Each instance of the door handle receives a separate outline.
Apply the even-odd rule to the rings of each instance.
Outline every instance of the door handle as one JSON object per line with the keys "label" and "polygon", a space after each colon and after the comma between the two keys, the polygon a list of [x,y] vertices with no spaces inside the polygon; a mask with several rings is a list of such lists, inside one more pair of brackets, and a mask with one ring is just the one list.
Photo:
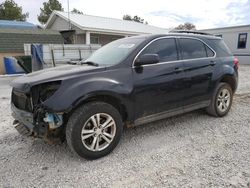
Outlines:
{"label": "door handle", "polygon": [[175,69],[174,67],[174,72],[177,73],[179,73],[183,71],[183,69],[178,67],[176,67]]}
{"label": "door handle", "polygon": [[210,62],[211,67],[212,66],[216,65],[216,62],[212,60]]}

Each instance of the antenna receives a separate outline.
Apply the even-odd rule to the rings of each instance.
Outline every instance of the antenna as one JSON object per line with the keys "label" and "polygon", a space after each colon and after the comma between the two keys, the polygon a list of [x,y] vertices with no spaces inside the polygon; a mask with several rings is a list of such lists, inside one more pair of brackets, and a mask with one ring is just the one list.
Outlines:
{"label": "antenna", "polygon": [[69,4],[69,0],[67,0],[68,6],[68,18],[69,26],[69,30],[71,30],[71,26],[70,15]]}

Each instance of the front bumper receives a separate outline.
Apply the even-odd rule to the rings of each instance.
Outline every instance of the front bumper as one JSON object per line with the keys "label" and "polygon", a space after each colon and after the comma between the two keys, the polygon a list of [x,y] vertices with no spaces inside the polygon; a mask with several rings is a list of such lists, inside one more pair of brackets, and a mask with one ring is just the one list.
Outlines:
{"label": "front bumper", "polygon": [[39,116],[43,116],[40,119],[40,121],[34,119],[34,114],[17,108],[13,103],[11,103],[12,115],[13,116],[15,120],[14,120],[13,124],[18,132],[22,135],[27,136],[31,136],[37,138],[41,138],[49,142],[50,143],[55,142],[64,138],[63,125],[62,127],[63,122],[61,114],[49,114],[45,112],[40,112]]}
{"label": "front bumper", "polygon": [[11,105],[12,115],[15,120],[14,123],[15,126],[18,131],[19,132],[20,132],[17,127],[18,127],[20,123],[21,124],[26,127],[29,131],[31,133],[32,133],[34,128],[33,119],[33,114],[29,112],[21,110],[15,107],[15,106],[12,102]]}

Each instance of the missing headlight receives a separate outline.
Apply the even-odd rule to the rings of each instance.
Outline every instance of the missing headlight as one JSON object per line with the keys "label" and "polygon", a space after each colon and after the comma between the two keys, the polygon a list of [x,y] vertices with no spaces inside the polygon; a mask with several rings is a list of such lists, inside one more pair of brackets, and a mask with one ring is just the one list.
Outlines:
{"label": "missing headlight", "polygon": [[32,96],[33,102],[34,104],[38,104],[45,101],[51,97],[59,88],[61,84],[61,81],[55,81],[53,82],[49,82],[38,85],[32,88]]}

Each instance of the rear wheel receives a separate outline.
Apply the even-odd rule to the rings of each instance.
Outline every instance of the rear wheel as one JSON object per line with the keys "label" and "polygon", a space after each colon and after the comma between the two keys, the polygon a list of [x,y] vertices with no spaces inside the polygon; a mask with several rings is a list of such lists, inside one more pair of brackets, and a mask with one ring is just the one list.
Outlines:
{"label": "rear wheel", "polygon": [[206,110],[210,115],[218,117],[222,117],[226,115],[229,111],[231,107],[233,99],[233,94],[232,89],[230,85],[226,83],[219,83],[213,95],[211,102],[209,106]]}
{"label": "rear wheel", "polygon": [[74,112],[70,118],[67,125],[66,132],[66,136],[67,142],[72,151],[76,152],[80,156],[89,159],[96,159],[104,156],[108,154],[115,148],[119,141],[121,137],[123,128],[121,117],[119,113],[112,105],[102,102],[94,102],[85,104]]}

